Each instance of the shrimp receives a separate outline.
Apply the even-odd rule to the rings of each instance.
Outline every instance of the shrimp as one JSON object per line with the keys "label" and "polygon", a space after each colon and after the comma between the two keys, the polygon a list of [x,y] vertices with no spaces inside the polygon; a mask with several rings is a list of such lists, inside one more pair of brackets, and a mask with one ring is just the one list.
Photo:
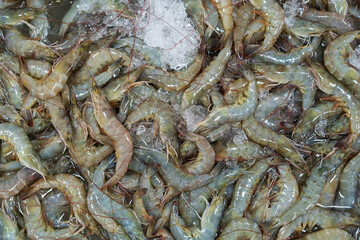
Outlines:
{"label": "shrimp", "polygon": [[8,100],[11,105],[15,107],[15,109],[20,110],[22,109],[22,103],[26,95],[26,92],[24,88],[20,85],[20,81],[14,72],[10,70],[10,69],[3,65],[2,65],[0,69],[1,78],[4,85],[7,91],[8,95]]}
{"label": "shrimp", "polygon": [[320,42],[320,38],[313,38],[310,44],[305,46],[294,48],[289,51],[291,52],[285,53],[271,49],[263,53],[258,53],[260,54],[256,55],[254,59],[269,63],[284,65],[295,65],[299,64],[305,60],[310,57],[312,57]]}
{"label": "shrimp", "polygon": [[134,150],[136,157],[145,163],[150,164],[155,163],[160,165],[159,172],[167,184],[175,188],[179,191],[190,191],[194,189],[198,188],[210,183],[219,173],[223,167],[223,163],[216,165],[209,174],[195,175],[191,174],[176,166],[176,164],[172,161],[167,159],[166,155],[163,153],[154,149],[144,148],[146,147],[142,147]]}
{"label": "shrimp", "polygon": [[244,166],[239,164],[232,168],[224,169],[219,175],[215,177],[211,183],[207,185],[192,191],[183,193],[179,199],[179,207],[181,214],[185,221],[188,226],[200,226],[199,214],[202,214],[206,207],[206,200],[210,198],[214,192],[219,191],[223,187],[239,178],[246,171]]}
{"label": "shrimp", "polygon": [[148,80],[155,85],[169,91],[179,91],[183,89],[191,83],[192,81],[200,71],[202,67],[204,59],[204,54],[198,53],[192,64],[191,64],[186,68],[182,70],[175,72],[171,72],[165,71],[161,69],[150,66],[146,67],[144,72],[141,77],[141,79]]}
{"label": "shrimp", "polygon": [[329,156],[327,160],[315,166],[311,171],[306,181],[301,190],[299,198],[293,205],[290,209],[288,209],[285,213],[278,217],[266,219],[260,224],[267,229],[266,230],[270,235],[279,227],[287,224],[294,220],[300,216],[305,214],[317,204],[320,198],[323,187],[331,175],[335,172],[337,168],[341,163],[347,155],[347,151],[338,151]]}
{"label": "shrimp", "polygon": [[[50,24],[45,13],[41,14],[31,21],[31,25],[35,26],[34,27],[33,31],[30,31],[30,36],[34,38],[39,38],[43,41],[46,41],[46,39],[50,29]],[[45,4],[45,0],[27,0],[26,2],[27,6],[33,8],[37,9],[41,9],[43,8]]]}
{"label": "shrimp", "polygon": [[90,41],[86,41],[74,49],[61,59],[53,66],[52,70],[47,77],[39,80],[36,80],[24,72],[21,73],[21,80],[24,85],[30,92],[34,96],[42,100],[47,100],[56,96],[64,87],[67,81],[70,74],[82,57],[85,52],[86,47],[90,44]]}
{"label": "shrimp", "polygon": [[335,12],[336,12],[341,15],[345,17],[347,14],[349,9],[348,2],[345,0],[328,0],[328,7],[330,11]]}
{"label": "shrimp", "polygon": [[335,206],[337,207],[352,208],[355,202],[356,196],[357,194],[358,174],[360,171],[360,155],[358,154],[347,163],[343,170],[341,174],[339,186],[339,191],[338,196],[335,202]]}
{"label": "shrimp", "polygon": [[54,229],[46,223],[43,214],[42,210],[41,203],[37,195],[33,195],[33,196],[21,201],[21,206],[24,217],[25,223],[26,232],[28,237],[33,240],[40,239],[72,239],[81,239],[85,237],[81,234],[76,234],[79,230],[77,226],[70,225],[70,228],[60,229]]}
{"label": "shrimp", "polygon": [[231,0],[210,0],[211,2],[217,10],[221,18],[223,27],[225,31],[225,32],[221,39],[222,43],[226,43],[232,32],[234,28],[234,23],[232,15],[233,13],[233,4]]}
{"label": "shrimp", "polygon": [[151,223],[150,222],[154,220],[154,218],[153,216],[148,214],[145,208],[143,198],[147,191],[147,189],[142,188],[138,190],[137,190],[134,195],[133,198],[133,209],[136,215],[139,219],[140,223],[145,226],[147,226]]}
{"label": "shrimp", "polygon": [[313,240],[332,239],[353,240],[355,240],[349,233],[344,230],[343,230],[336,228],[328,228],[321,230],[307,234],[297,239],[304,240]]}
{"label": "shrimp", "polygon": [[281,216],[286,210],[290,209],[293,204],[297,201],[299,194],[299,189],[298,184],[293,174],[289,165],[280,165],[278,168],[279,174],[279,178],[274,186],[280,190],[278,192],[271,201],[271,206],[267,210],[267,217],[270,218]]}
{"label": "shrimp", "polygon": [[315,226],[320,227],[324,229],[329,228],[334,228],[347,226],[358,223],[357,217],[345,212],[331,210],[323,209],[316,207],[305,214],[300,216],[293,221],[288,224],[281,227],[277,236],[278,240],[288,239],[294,232],[300,232],[306,228],[307,228],[311,231]]}
{"label": "shrimp", "polygon": [[177,204],[174,204],[172,210],[170,222],[170,230],[176,239],[196,239],[201,240],[214,239],[216,235],[218,225],[219,225],[221,217],[225,207],[225,198],[224,200],[225,192],[225,186],[218,194],[212,201],[208,207],[204,211],[201,218],[201,229],[195,228],[189,228],[185,227],[185,222],[178,214],[179,210],[178,209]]}
{"label": "shrimp", "polygon": [[90,212],[93,216],[102,226],[102,227],[113,235],[113,239],[122,239],[126,240],[131,239],[146,240],[146,238],[142,231],[141,227],[134,214],[131,210],[122,204],[117,202],[110,196],[108,192],[104,192],[99,189],[104,188],[103,186],[105,182],[105,174],[104,172],[110,162],[114,159],[110,157],[101,162],[98,168],[96,168],[92,177],[92,181],[89,184],[89,191],[87,195],[87,205]]}
{"label": "shrimp", "polygon": [[44,208],[45,216],[48,222],[55,228],[68,228],[69,226],[69,218],[66,218],[71,214],[70,212],[69,203],[64,195],[61,191],[57,190],[53,191],[52,191],[46,195],[43,199],[43,204]]}
{"label": "shrimp", "polygon": [[303,19],[317,23],[318,23],[324,26],[335,30],[341,33],[348,32],[346,31],[352,30],[351,24],[345,19],[345,17],[335,12],[329,12],[316,10],[312,8],[306,8],[301,17]]}
{"label": "shrimp", "polygon": [[286,66],[271,64],[259,63],[255,63],[251,65],[254,70],[262,74],[267,79],[271,81],[271,82],[275,82],[280,84],[284,84],[288,83],[296,85],[299,89],[303,95],[303,103],[302,101],[303,110],[305,111],[310,108],[314,101],[315,95],[317,88],[315,84],[315,79],[311,72],[309,68],[303,66],[295,65],[286,65]]}
{"label": "shrimp", "polygon": [[226,105],[217,107],[213,110],[210,113],[206,118],[199,123],[196,124],[194,128],[194,132],[199,132],[201,133],[205,131],[213,130],[228,122],[237,122],[243,120],[247,118],[254,112],[257,105],[258,94],[257,91],[257,80],[253,80],[248,83],[248,89],[246,93],[245,92],[245,100],[243,100],[244,97],[239,96],[235,104],[227,106]]}
{"label": "shrimp", "polygon": [[11,123],[2,123],[0,126],[0,139],[9,143],[10,146],[14,149],[18,159],[22,165],[35,171],[44,176],[48,175],[48,171],[45,166],[41,159],[38,155],[34,150],[23,128]]}
{"label": "shrimp", "polygon": [[182,133],[180,137],[190,141],[195,141],[197,147],[199,152],[197,157],[193,160],[192,161],[185,164],[183,166],[189,173],[196,174],[205,174],[209,173],[212,169],[215,163],[215,151],[205,137],[190,133]]}
{"label": "shrimp", "polygon": [[199,32],[200,36],[203,36],[205,32],[205,28],[204,24],[206,12],[205,8],[203,5],[202,0],[184,0],[184,5],[186,9],[186,10],[192,18],[193,21],[196,27],[198,32]]}
{"label": "shrimp", "polygon": [[238,218],[229,222],[225,227],[220,235],[217,239],[218,240],[233,239],[242,239],[261,240],[263,239],[261,231],[259,227],[256,223],[251,220],[247,218]]}
{"label": "shrimp", "polygon": [[0,105],[0,118],[1,120],[6,122],[13,123],[26,129],[28,126],[25,120],[9,105]]}
{"label": "shrimp", "polygon": [[156,123],[161,141],[164,143],[172,156],[176,157],[179,149],[179,145],[177,136],[175,115],[173,111],[169,105],[163,101],[153,98],[140,104],[140,105],[129,114],[124,124],[128,129],[135,123],[139,121],[144,119],[153,118]]}
{"label": "shrimp", "polygon": [[3,239],[10,239],[19,240],[23,239],[23,237],[19,232],[16,219],[14,219],[14,217],[5,213],[5,211],[1,210],[0,211],[0,238]]}
{"label": "shrimp", "polygon": [[244,45],[247,46],[251,43],[259,42],[265,38],[266,28],[266,24],[263,18],[259,16],[248,25],[244,34]]}
{"label": "shrimp", "polygon": [[351,146],[351,145],[360,134],[360,100],[349,90],[342,84],[335,79],[330,73],[325,70],[321,68],[316,64],[312,62],[310,62],[314,72],[316,79],[316,83],[319,88],[327,94],[334,95],[334,99],[340,102],[340,104],[348,117],[350,122],[350,129],[351,133],[348,139],[347,143],[345,147]]}
{"label": "shrimp", "polygon": [[268,158],[263,160],[256,163],[250,168],[246,174],[242,175],[236,183],[230,205],[227,208],[221,221],[221,224],[224,226],[234,220],[238,218],[242,218],[244,216],[244,212],[250,203],[252,195],[254,189],[269,166],[269,163],[272,158]]}
{"label": "shrimp", "polygon": [[88,227],[92,231],[96,231],[97,228],[96,223],[92,217],[88,212],[84,199],[86,199],[86,193],[85,188],[83,184],[80,179],[70,174],[56,174],[53,178],[41,179],[36,182],[24,193],[23,197],[25,199],[35,193],[41,189],[55,188],[61,191],[66,197],[69,201],[70,207],[76,218],[82,227]]}
{"label": "shrimp", "polygon": [[107,181],[103,187],[107,187],[112,186],[119,180],[124,176],[128,169],[129,164],[131,160],[133,152],[133,143],[130,134],[126,128],[116,118],[112,108],[104,95],[99,88],[95,88],[91,90],[91,96],[94,107],[95,117],[100,127],[104,132],[111,140],[116,154],[116,168],[115,175]]}
{"label": "shrimp", "polygon": [[[130,72],[125,74],[118,78],[117,78],[110,82],[102,89],[104,93],[109,101],[110,102],[120,102],[125,94],[128,90],[128,86],[132,86],[133,83],[136,82],[139,77],[143,72],[145,67],[142,66]],[[133,85],[136,86],[136,84]]]}
{"label": "shrimp", "polygon": [[[26,59],[25,61],[26,65],[26,69],[28,72],[30,76],[37,78],[44,78],[51,71],[51,67],[52,67],[50,63],[46,61],[42,61],[34,59]],[[18,74],[22,74],[21,73],[20,65],[18,57],[11,55],[7,53],[1,53],[0,56],[0,62],[4,62],[5,65],[14,72]]]}
{"label": "shrimp", "polygon": [[12,5],[16,5],[19,4],[20,0],[3,0],[1,1],[0,2],[0,9],[4,9],[14,6]]}
{"label": "shrimp", "polygon": [[242,58],[244,52],[243,45],[243,40],[245,36],[245,33],[246,29],[252,20],[252,14],[251,10],[254,8],[249,3],[245,3],[238,7],[235,14],[235,24],[233,36],[234,45],[235,53]]}
{"label": "shrimp", "polygon": [[31,9],[0,9],[0,26],[2,27],[9,26],[13,26],[22,24],[24,20],[31,20],[35,18],[39,15],[44,12],[44,10],[38,9],[33,9],[29,8]]}
{"label": "shrimp", "polygon": [[[277,152],[288,160],[297,168],[302,171],[309,172],[309,169],[305,161],[298,151],[286,137],[271,130],[265,127],[258,123],[254,116],[253,116],[243,121],[243,128],[247,135],[251,140],[264,146],[271,147]],[[259,136],[259,131],[261,133]]]}
{"label": "shrimp", "polygon": [[115,151],[111,145],[106,144],[100,147],[92,146],[87,142],[87,129],[84,122],[81,118],[81,114],[76,102],[75,95],[72,98],[72,104],[70,110],[70,116],[72,124],[72,139],[73,147],[70,153],[73,157],[74,161],[79,165],[83,167],[90,167],[96,165],[109,155]]}
{"label": "shrimp", "polygon": [[16,55],[21,56],[32,58],[48,60],[53,60],[59,56],[59,54],[48,46],[40,42],[33,40],[27,38],[21,35],[21,33],[14,29],[5,29],[5,44],[7,49],[12,52]]}
{"label": "shrimp", "polygon": [[254,55],[260,53],[264,53],[272,47],[282,31],[284,27],[285,17],[284,11],[278,3],[274,0],[250,0],[250,2],[257,10],[261,11],[261,15],[265,20],[267,22],[266,29],[265,37],[261,47],[260,47],[251,54]]}
{"label": "shrimp", "polygon": [[327,47],[324,52],[324,63],[329,72],[339,80],[343,82],[349,89],[353,91],[358,95],[360,95],[360,73],[354,68],[350,65],[346,59],[346,55],[349,54],[347,50],[350,45],[350,43],[357,39],[360,40],[360,31],[351,31],[346,33],[345,33],[329,43]]}
{"label": "shrimp", "polygon": [[265,156],[266,154],[263,147],[260,145],[254,142],[247,140],[243,140],[240,144],[236,144],[232,142],[223,143],[219,142],[217,142],[213,145],[215,152],[216,159],[217,161],[226,160],[236,159],[238,161],[244,161],[254,159],[259,159]]}
{"label": "shrimp", "polygon": [[16,195],[17,194],[40,177],[40,175],[36,172],[28,168],[24,167],[23,167],[16,173],[0,180],[0,199],[6,199]]}
{"label": "shrimp", "polygon": [[232,40],[230,37],[224,48],[220,52],[216,58],[193,80],[190,85],[185,91],[182,97],[181,108],[184,110],[192,105],[196,105],[199,101],[199,100],[205,92],[213,87],[220,79],[225,69],[226,63],[230,59],[231,53]]}

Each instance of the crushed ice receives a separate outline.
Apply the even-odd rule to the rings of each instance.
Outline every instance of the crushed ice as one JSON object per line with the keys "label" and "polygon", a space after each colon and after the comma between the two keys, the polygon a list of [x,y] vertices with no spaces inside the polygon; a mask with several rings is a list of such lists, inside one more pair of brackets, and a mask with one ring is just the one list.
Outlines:
{"label": "crushed ice", "polygon": [[358,70],[360,71],[360,45],[358,45],[355,49],[354,51],[349,54],[349,63],[353,66]]}
{"label": "crushed ice", "polygon": [[207,116],[208,112],[206,108],[200,105],[192,105],[183,112],[182,116],[186,123],[187,129],[189,132],[193,131],[196,124],[200,122]]}

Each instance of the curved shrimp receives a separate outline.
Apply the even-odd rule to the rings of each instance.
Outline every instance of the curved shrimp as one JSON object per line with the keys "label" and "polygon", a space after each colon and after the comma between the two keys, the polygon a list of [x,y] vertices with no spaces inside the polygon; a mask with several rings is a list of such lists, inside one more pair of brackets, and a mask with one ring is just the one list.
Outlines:
{"label": "curved shrimp", "polygon": [[265,38],[266,28],[266,24],[263,18],[259,16],[251,22],[246,28],[246,30],[244,34],[244,45],[247,46],[252,43],[255,43],[260,41],[264,39]]}
{"label": "curved shrimp", "polygon": [[324,63],[329,72],[339,80],[343,82],[349,89],[353,91],[358,95],[360,95],[360,73],[353,67],[348,63],[347,59],[348,50],[347,50],[350,45],[350,43],[357,39],[358,41],[360,38],[360,31],[351,31],[346,33],[345,33],[329,43],[327,47],[324,52]]}
{"label": "curved shrimp", "polygon": [[149,226],[150,222],[154,220],[154,218],[153,216],[148,214],[145,207],[143,198],[146,193],[147,193],[147,189],[142,188],[138,190],[137,190],[133,196],[133,209],[136,215],[139,219],[139,221],[144,227]]}
{"label": "curved shrimp", "polygon": [[205,92],[213,87],[220,79],[225,69],[226,63],[230,58],[231,54],[232,40],[233,39],[229,38],[224,47],[213,61],[193,80],[182,96],[181,107],[184,110],[190,106],[198,103],[200,99]]}
{"label": "curved shrimp", "polygon": [[20,116],[18,112],[17,112],[9,105],[0,105],[0,118],[1,120],[6,122],[13,123],[26,129],[28,126],[25,120]]}
{"label": "curved shrimp", "polygon": [[114,184],[124,176],[128,169],[129,164],[131,160],[133,152],[133,143],[129,132],[120,122],[116,117],[114,112],[112,108],[104,95],[99,88],[91,89],[91,96],[94,107],[95,117],[100,127],[104,132],[111,140],[116,153],[116,168],[115,175],[107,181],[103,187],[113,186]]}
{"label": "curved shrimp", "polygon": [[41,203],[37,195],[33,195],[33,196],[21,201],[21,206],[24,217],[25,223],[26,232],[28,237],[33,240],[50,238],[51,239],[80,239],[84,237],[82,234],[75,233],[79,230],[78,227],[70,225],[70,228],[60,229],[54,229],[47,224],[44,218],[42,210]]}
{"label": "curved shrimp", "polygon": [[64,87],[67,81],[70,74],[77,64],[81,59],[84,53],[86,48],[90,43],[90,41],[86,41],[73,50],[60,60],[53,66],[52,70],[47,77],[39,80],[36,80],[24,72],[21,73],[21,80],[24,85],[30,92],[34,96],[42,100],[46,100],[55,97]]}
{"label": "curved shrimp", "polygon": [[27,38],[21,35],[21,33],[14,29],[5,29],[5,44],[8,50],[19,56],[22,56],[32,58],[48,60],[53,60],[59,56],[59,54],[48,46],[43,43],[33,40]]}
{"label": "curved shrimp", "polygon": [[[286,137],[271,130],[265,127],[258,123],[254,116],[253,116],[243,121],[243,128],[247,135],[251,140],[264,146],[267,146],[272,148],[281,155],[286,158],[297,168],[301,171],[309,172],[309,169],[305,161],[298,151]],[[258,133],[261,132],[261,134]]]}
{"label": "curved shrimp", "polygon": [[53,191],[52,191],[46,195],[43,199],[43,205],[45,214],[44,214],[47,220],[50,224],[52,226],[55,228],[68,228],[70,223],[66,217],[71,215],[69,206],[68,208],[69,203],[64,195],[61,191],[57,190]]}
{"label": "curved shrimp", "polygon": [[226,43],[232,32],[234,28],[233,13],[233,4],[231,0],[210,0],[211,2],[217,10],[219,14],[222,21],[222,24],[225,31],[224,35],[222,37],[222,43]]}
{"label": "curved shrimp", "polygon": [[253,55],[264,52],[268,50],[272,47],[282,31],[284,27],[285,20],[285,16],[284,11],[278,3],[274,0],[250,0],[250,2],[257,10],[261,11],[261,15],[265,20],[267,22],[266,29],[265,37],[261,47],[260,47],[251,54]]}
{"label": "curved shrimp", "polygon": [[[30,31],[30,36],[33,38],[38,38],[42,40],[43,41],[47,41],[47,36],[50,30],[50,24],[45,13],[41,13],[41,14],[31,21],[31,25],[35,26],[34,27],[33,31]],[[37,9],[41,9],[43,8],[45,4],[45,0],[27,0],[26,2],[27,6],[33,8]]]}
{"label": "curved shrimp", "polygon": [[206,15],[206,11],[204,6],[201,0],[184,0],[184,5],[187,11],[192,18],[198,32],[199,32],[200,36],[204,36],[205,32],[205,28],[204,23]]}
{"label": "curved shrimp", "polygon": [[225,227],[220,235],[216,240],[235,239],[246,239],[257,240],[261,240],[263,239],[261,231],[259,227],[256,223],[251,220],[247,218],[238,218],[229,222]]}
{"label": "curved shrimp", "polygon": [[322,230],[321,230],[310,233],[300,237],[300,238],[297,239],[304,240],[313,240],[332,239],[353,240],[355,240],[349,233],[344,230],[336,228],[327,228]]}
{"label": "curved shrimp", "polygon": [[244,52],[243,45],[243,40],[245,36],[245,33],[246,29],[252,20],[253,17],[251,12],[253,8],[250,3],[245,3],[236,9],[235,16],[235,24],[233,36],[234,45],[235,53],[242,58]]}
{"label": "curved shrimp", "polygon": [[328,228],[334,228],[348,226],[357,223],[358,219],[350,214],[345,212],[323,209],[316,207],[305,214],[300,216],[293,221],[288,224],[281,227],[277,236],[277,239],[280,240],[288,239],[294,232],[300,232],[306,228],[311,231],[315,226],[320,227],[325,229]]}
{"label": "curved shrimp", "polygon": [[125,239],[123,240],[131,239],[146,240],[146,238],[142,231],[141,227],[134,214],[131,210],[122,204],[115,201],[108,192],[104,192],[99,189],[104,188],[105,180],[105,174],[104,172],[109,164],[112,160],[112,158],[108,158],[101,162],[98,168],[96,168],[93,174],[91,183],[89,185],[89,191],[87,195],[87,205],[90,212],[93,216],[103,227],[105,229],[112,234],[113,239]]}
{"label": "curved shrimp", "polygon": [[24,88],[20,85],[20,81],[14,72],[10,70],[10,69],[3,65],[2,65],[0,69],[1,78],[4,85],[7,91],[8,95],[8,100],[11,105],[15,107],[15,109],[20,110],[22,109],[22,104],[24,99],[26,95],[26,92]]}
{"label": "curved shrimp", "polygon": [[172,156],[176,157],[179,149],[179,145],[177,135],[176,125],[176,121],[174,113],[169,104],[165,102],[158,99],[153,98],[143,102],[135,109],[129,114],[124,124],[128,129],[135,123],[141,120],[152,118],[154,119],[158,128],[161,140],[166,146]]}
{"label": "curved shrimp", "polygon": [[215,163],[215,151],[205,137],[190,133],[181,133],[180,137],[189,141],[195,141],[197,147],[199,152],[197,157],[193,160],[187,163],[183,164],[183,166],[189,173],[196,174],[206,174],[210,172],[212,170]]}
{"label": "curved shrimp", "polygon": [[28,137],[25,132],[23,128],[11,123],[2,123],[0,126],[0,139],[9,143],[10,146],[14,149],[18,159],[22,165],[31,169],[37,172],[43,176],[46,176],[48,172],[44,164],[38,155],[34,150]]}
{"label": "curved shrimp", "polygon": [[19,232],[18,226],[16,221],[17,220],[13,218],[13,216],[6,214],[5,211],[1,210],[0,211],[0,238],[5,239],[10,239],[19,240],[23,239],[23,237]]}
{"label": "curved shrimp", "polygon": [[259,181],[269,166],[269,163],[272,158],[270,158],[263,160],[259,161],[252,166],[248,171],[238,179],[234,188],[233,194],[230,205],[227,208],[222,219],[222,225],[226,225],[235,219],[242,218],[246,209],[250,203],[253,191]]}
{"label": "curved shrimp", "polygon": [[184,226],[185,222],[178,214],[179,211],[176,203],[173,206],[170,222],[170,229],[172,233],[176,239],[194,239],[201,240],[214,239],[216,235],[217,229],[220,222],[221,217],[225,207],[225,186],[213,199],[209,206],[204,211],[201,218],[201,229],[195,228],[190,229]]}
{"label": "curved shrimp", "polygon": [[257,81],[253,80],[248,83],[248,89],[245,94],[245,100],[243,100],[244,97],[239,96],[236,103],[232,105],[219,106],[212,110],[208,116],[194,127],[194,132],[199,132],[201,133],[205,131],[210,131],[215,129],[226,123],[231,122],[237,122],[243,120],[247,118],[254,112],[257,105],[258,96],[257,89]]}
{"label": "curved shrimp", "polygon": [[135,153],[136,157],[147,164],[153,164],[154,162],[160,165],[159,172],[167,184],[175,188],[179,191],[189,191],[203,186],[208,184],[218,175],[224,165],[221,163],[215,166],[209,174],[195,175],[191,174],[176,166],[176,164],[171,160],[167,158],[165,154],[159,151],[152,149],[142,147],[138,149],[135,149]]}
{"label": "curved shrimp", "polygon": [[146,67],[143,74],[142,73],[141,79],[149,80],[150,82],[159,87],[169,91],[179,91],[188,86],[200,71],[202,67],[204,58],[204,54],[198,53],[193,63],[186,68],[182,70],[175,72],[164,71],[164,70],[150,66]]}
{"label": "curved shrimp", "polygon": [[36,172],[28,168],[24,167],[21,169],[16,173],[0,180],[0,199],[6,199],[16,195],[17,194],[21,191],[27,186],[29,185],[39,178],[40,178],[40,175]]}

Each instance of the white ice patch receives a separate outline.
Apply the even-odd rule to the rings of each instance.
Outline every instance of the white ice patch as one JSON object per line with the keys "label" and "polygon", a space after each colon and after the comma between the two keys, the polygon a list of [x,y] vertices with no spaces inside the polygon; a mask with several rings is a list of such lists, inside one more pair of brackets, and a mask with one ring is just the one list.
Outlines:
{"label": "white ice patch", "polygon": [[287,1],[286,1],[283,7],[284,8],[285,16],[285,23],[290,27],[292,27],[295,22],[295,19],[297,15],[301,15],[303,13],[304,9],[302,3],[302,1],[298,0],[289,0]]}
{"label": "white ice patch", "polygon": [[144,0],[143,11],[138,15],[137,37],[143,40],[149,47],[159,47],[163,52],[161,59],[165,69],[168,66],[173,69],[178,70],[187,66],[194,60],[201,41],[199,33],[196,30],[191,23],[191,19],[187,15],[183,2],[179,0]]}
{"label": "white ice patch", "polygon": [[246,133],[243,130],[237,129],[233,132],[235,132],[235,134],[233,138],[233,142],[235,145],[239,145],[243,143],[244,141],[248,140]]}
{"label": "white ice patch", "polygon": [[356,68],[356,69],[360,71],[360,45],[358,45],[353,52],[350,53],[349,58],[349,63]]}
{"label": "white ice patch", "polygon": [[325,137],[325,129],[327,125],[327,120],[325,119],[320,120],[317,124],[316,124],[314,128],[314,132],[320,137]]}
{"label": "white ice patch", "polygon": [[194,130],[194,126],[198,123],[200,122],[207,116],[208,112],[206,108],[200,105],[192,105],[183,112],[182,116],[186,123],[187,129],[190,132]]}

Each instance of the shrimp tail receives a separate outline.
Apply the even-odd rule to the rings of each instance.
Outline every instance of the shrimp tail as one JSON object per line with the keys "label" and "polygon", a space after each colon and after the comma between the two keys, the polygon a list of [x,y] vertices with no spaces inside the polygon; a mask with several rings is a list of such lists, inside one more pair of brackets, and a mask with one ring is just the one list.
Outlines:
{"label": "shrimp tail", "polygon": [[276,235],[280,227],[279,219],[277,218],[268,218],[270,219],[266,219],[262,221],[261,221],[260,225],[261,225],[266,233],[267,236],[270,236],[271,239],[275,239],[276,237]]}

